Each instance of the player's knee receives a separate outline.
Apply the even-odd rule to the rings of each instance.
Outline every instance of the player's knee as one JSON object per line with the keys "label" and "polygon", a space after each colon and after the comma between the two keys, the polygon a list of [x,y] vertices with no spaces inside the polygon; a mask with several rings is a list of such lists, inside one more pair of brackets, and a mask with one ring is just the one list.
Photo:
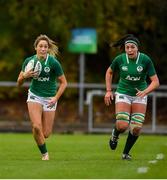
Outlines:
{"label": "player's knee", "polygon": [[123,133],[125,131],[126,131],[129,125],[129,113],[125,112],[120,112],[116,114],[116,118],[117,122],[116,121],[116,126],[119,131]]}
{"label": "player's knee", "polygon": [[117,122],[116,126],[118,130],[122,133],[126,131],[128,127],[128,123],[126,122],[120,121],[118,122]]}
{"label": "player's knee", "polygon": [[44,131],[43,133],[45,138],[48,138],[50,136],[51,132],[50,131],[48,132],[49,131]]}
{"label": "player's knee", "polygon": [[133,113],[131,118],[130,129],[131,133],[136,136],[139,136],[140,135],[144,120],[145,116],[144,114],[140,113]]}
{"label": "player's knee", "polygon": [[44,137],[47,138],[48,138],[50,134],[44,133]]}
{"label": "player's knee", "polygon": [[41,131],[41,126],[38,124],[33,124],[32,129],[33,127],[33,131],[37,134],[39,134]]}
{"label": "player's knee", "polygon": [[131,134],[135,136],[139,136],[141,132],[142,127],[136,126],[137,127],[130,128]]}

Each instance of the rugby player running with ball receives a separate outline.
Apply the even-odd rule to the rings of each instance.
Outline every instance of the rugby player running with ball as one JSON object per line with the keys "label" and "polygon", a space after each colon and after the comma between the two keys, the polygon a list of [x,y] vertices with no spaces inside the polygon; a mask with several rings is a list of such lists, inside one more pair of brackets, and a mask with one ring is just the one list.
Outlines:
{"label": "rugby player running with ball", "polygon": [[[49,160],[49,156],[46,145],[45,139],[48,138],[52,131],[57,103],[59,99],[63,93],[67,85],[66,77],[65,76],[61,65],[56,57],[58,54],[58,48],[54,41],[49,38],[48,36],[44,35],[39,35],[36,39],[34,43],[34,47],[36,51],[36,54],[30,57],[26,58],[22,66],[22,69],[18,77],[17,82],[18,86],[22,85],[26,79],[31,78],[31,84],[28,93],[27,103],[28,107],[29,114],[32,126],[32,130],[34,138],[37,144],[42,156],[42,160]],[[59,82],[59,86],[57,85],[57,81]]]}

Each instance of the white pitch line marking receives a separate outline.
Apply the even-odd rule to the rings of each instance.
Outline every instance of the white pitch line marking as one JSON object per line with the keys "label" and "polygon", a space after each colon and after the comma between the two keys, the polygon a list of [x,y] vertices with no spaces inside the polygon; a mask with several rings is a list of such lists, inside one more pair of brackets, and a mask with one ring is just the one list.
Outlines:
{"label": "white pitch line marking", "polygon": [[157,160],[151,160],[147,162],[151,164],[156,164],[157,162]]}
{"label": "white pitch line marking", "polygon": [[137,170],[138,173],[147,173],[148,171],[148,167],[139,167]]}
{"label": "white pitch line marking", "polygon": [[158,154],[157,154],[156,158],[157,160],[161,160],[164,159],[164,154],[162,153]]}
{"label": "white pitch line marking", "polygon": [[[160,153],[156,155],[156,159],[155,160],[151,160],[147,162],[151,164],[155,164],[159,161],[157,160],[161,160],[164,159],[164,154],[162,153]],[[147,173],[149,168],[150,167],[139,167],[137,170],[138,173]]]}

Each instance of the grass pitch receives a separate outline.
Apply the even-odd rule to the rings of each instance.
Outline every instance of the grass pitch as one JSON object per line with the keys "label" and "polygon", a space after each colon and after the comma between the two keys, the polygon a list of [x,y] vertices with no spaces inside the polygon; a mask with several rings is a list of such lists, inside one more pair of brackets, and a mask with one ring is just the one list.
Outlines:
{"label": "grass pitch", "polygon": [[108,145],[108,142],[110,135],[65,135],[54,134],[46,141],[51,160],[47,161],[42,161],[37,147],[33,139],[32,134],[19,134],[5,133],[7,134],[0,133],[0,179],[11,179],[50,179],[48,178],[57,179],[122,179],[126,178],[130,179],[163,178],[167,178],[167,136],[153,135],[141,135],[131,152],[133,160],[131,161],[126,161],[121,159],[121,155],[123,150],[126,139],[126,135],[120,136],[118,147],[116,151],[111,151]]}

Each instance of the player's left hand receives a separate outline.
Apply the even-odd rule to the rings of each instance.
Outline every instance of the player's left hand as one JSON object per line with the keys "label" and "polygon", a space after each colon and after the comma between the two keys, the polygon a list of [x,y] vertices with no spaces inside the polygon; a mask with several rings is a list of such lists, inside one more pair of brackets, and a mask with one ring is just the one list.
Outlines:
{"label": "player's left hand", "polygon": [[139,97],[143,98],[143,97],[147,95],[145,90],[141,91],[140,90],[136,88],[137,91],[136,96]]}
{"label": "player's left hand", "polygon": [[51,107],[55,105],[57,101],[58,100],[54,97],[50,99],[48,103],[48,107]]}

